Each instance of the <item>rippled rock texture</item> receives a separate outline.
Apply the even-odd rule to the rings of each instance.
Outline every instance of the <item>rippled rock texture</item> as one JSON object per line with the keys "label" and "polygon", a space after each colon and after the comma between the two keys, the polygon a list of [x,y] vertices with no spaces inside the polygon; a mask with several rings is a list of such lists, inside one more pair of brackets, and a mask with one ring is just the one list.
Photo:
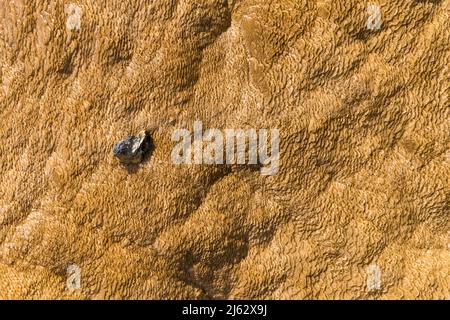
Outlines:
{"label": "rippled rock texture", "polygon": [[[318,1],[294,0],[224,0],[80,1],[0,0],[0,298],[131,299],[223,298],[270,299],[385,298],[450,298],[449,177],[450,1],[378,0],[382,16],[381,29],[367,29],[367,2],[352,0]],[[248,166],[200,165],[173,165],[171,133],[177,128],[191,129],[195,119],[203,122],[205,128],[277,128],[280,132],[280,169],[274,176],[264,176]],[[150,127],[156,128],[152,136],[155,148],[150,159],[131,172],[119,165],[110,150],[114,143],[131,134]],[[80,271],[79,287],[70,287],[68,279]]]}

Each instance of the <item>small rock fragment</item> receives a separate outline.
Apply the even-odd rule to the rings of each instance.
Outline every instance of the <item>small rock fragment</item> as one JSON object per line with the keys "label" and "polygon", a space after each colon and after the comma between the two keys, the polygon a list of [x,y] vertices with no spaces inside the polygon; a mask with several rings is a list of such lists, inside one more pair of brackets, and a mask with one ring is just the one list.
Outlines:
{"label": "small rock fragment", "polygon": [[126,139],[122,140],[116,143],[113,148],[113,153],[122,163],[129,164],[137,164],[143,161],[145,155],[150,151],[151,145],[151,139],[149,135],[146,131],[142,131],[136,136],[131,135]]}

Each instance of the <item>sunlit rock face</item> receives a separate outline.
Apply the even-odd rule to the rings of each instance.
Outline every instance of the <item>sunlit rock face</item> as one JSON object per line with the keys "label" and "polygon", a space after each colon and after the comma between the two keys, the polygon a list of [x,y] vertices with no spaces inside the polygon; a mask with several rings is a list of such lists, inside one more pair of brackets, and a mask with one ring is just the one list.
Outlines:
{"label": "sunlit rock face", "polygon": [[[450,298],[449,169],[450,1],[377,1],[381,20],[376,22],[377,8],[356,0],[315,1],[299,0],[234,0],[72,1],[0,1],[0,299],[169,299],[257,299]],[[190,130],[197,119],[207,128],[277,128],[280,133],[280,165],[277,174],[265,176],[249,165],[174,164],[171,159],[173,130],[183,128]],[[110,151],[114,143],[145,128],[152,128],[153,154],[135,170],[125,170]]]}

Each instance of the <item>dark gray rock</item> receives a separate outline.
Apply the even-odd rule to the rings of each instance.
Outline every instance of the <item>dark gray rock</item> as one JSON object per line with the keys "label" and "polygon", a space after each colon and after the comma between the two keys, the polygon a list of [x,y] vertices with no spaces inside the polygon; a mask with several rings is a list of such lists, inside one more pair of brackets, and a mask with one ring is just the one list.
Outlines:
{"label": "dark gray rock", "polygon": [[147,131],[142,131],[136,136],[131,135],[127,138],[116,143],[113,148],[113,153],[122,163],[129,164],[137,164],[143,161],[147,153],[149,153],[152,146],[151,143],[151,138]]}

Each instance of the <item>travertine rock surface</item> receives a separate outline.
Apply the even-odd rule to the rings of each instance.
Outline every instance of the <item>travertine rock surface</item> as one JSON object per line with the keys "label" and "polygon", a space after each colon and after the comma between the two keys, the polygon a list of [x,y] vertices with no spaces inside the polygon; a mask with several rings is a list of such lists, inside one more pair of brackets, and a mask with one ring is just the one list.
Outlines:
{"label": "travertine rock surface", "polygon": [[[377,0],[382,16],[381,30],[367,29],[367,2],[352,0],[213,0],[91,1],[1,0],[0,7],[0,299],[179,299],[183,298],[206,299],[323,299],[450,298],[449,176],[450,0]],[[281,153],[279,173],[266,177],[250,166],[202,165],[174,165],[171,160],[173,129],[192,128],[195,119],[210,128],[279,128]],[[113,144],[128,135],[153,127],[154,150],[150,159],[131,171],[118,164],[111,152]],[[73,264],[81,271],[80,289],[67,288],[68,269]]]}

